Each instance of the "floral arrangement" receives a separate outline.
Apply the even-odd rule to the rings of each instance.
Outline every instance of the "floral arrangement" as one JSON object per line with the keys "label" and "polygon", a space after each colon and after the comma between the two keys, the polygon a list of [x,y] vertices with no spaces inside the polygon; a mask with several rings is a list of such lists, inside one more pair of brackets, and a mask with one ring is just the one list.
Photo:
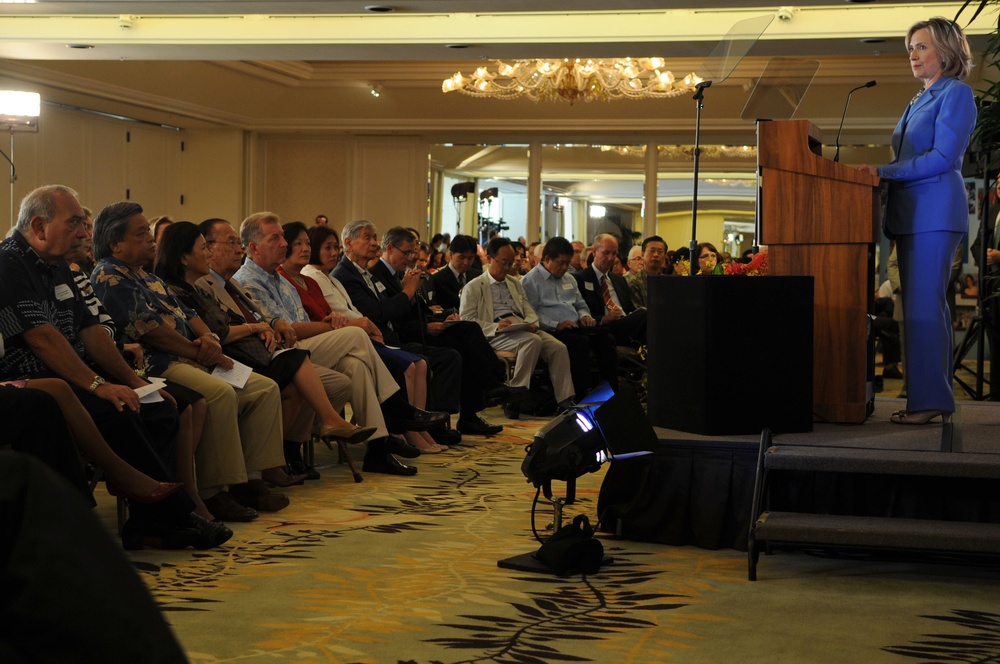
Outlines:
{"label": "floral arrangement", "polygon": [[[711,273],[713,275],[756,276],[762,276],[767,274],[767,252],[760,252],[754,256],[750,263],[739,263],[717,264],[713,266]],[[682,260],[674,264],[674,273],[682,276],[686,276],[690,274],[690,260]]]}
{"label": "floral arrangement", "polygon": [[768,267],[767,252],[758,252],[749,263],[738,263],[726,264],[724,267],[726,275],[747,276],[762,276],[767,274]]}

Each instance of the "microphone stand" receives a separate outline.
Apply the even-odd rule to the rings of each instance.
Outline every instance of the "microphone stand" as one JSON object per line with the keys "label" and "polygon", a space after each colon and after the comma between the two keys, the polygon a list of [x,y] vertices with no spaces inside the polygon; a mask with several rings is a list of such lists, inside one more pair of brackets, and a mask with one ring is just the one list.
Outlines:
{"label": "microphone stand", "polygon": [[700,156],[700,135],[701,113],[703,109],[704,90],[712,85],[712,80],[704,80],[697,84],[693,98],[696,102],[696,115],[695,138],[693,157],[694,161],[693,170],[692,215],[691,239],[689,245],[689,259],[690,263],[689,276],[694,276],[697,258],[696,254],[697,242],[697,221]]}

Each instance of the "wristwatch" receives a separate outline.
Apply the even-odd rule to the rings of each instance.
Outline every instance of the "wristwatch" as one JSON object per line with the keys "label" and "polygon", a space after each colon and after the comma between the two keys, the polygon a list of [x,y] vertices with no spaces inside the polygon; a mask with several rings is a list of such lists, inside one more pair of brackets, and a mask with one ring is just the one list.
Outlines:
{"label": "wristwatch", "polygon": [[98,387],[106,383],[106,380],[102,377],[98,375],[95,375],[93,380],[89,387],[87,388],[90,393],[94,393]]}

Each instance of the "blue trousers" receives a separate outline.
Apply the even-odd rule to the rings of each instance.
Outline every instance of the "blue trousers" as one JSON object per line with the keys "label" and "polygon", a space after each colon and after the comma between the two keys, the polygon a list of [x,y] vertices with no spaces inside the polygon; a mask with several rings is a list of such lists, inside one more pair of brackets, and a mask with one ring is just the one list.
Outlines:
{"label": "blue trousers", "polygon": [[953,371],[953,338],[952,323],[946,297],[953,259],[963,234],[949,231],[934,231],[897,236],[896,243],[900,275],[900,284],[906,333],[904,338],[907,393],[907,411],[933,410],[955,411],[955,403],[952,383]]}

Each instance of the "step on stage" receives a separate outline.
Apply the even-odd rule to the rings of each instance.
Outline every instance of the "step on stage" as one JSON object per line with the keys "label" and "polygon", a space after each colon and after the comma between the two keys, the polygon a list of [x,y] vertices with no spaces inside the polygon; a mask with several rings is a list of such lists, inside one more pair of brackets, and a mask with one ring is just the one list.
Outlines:
{"label": "step on stage", "polygon": [[[942,551],[940,544],[971,537],[978,542],[972,548],[1000,551],[1000,525],[973,535],[974,528],[956,531],[956,524],[1000,524],[1000,403],[961,401],[950,425],[899,426],[888,421],[892,412],[906,407],[903,399],[877,399],[874,414],[862,425],[815,424],[813,432],[775,435],[771,441],[766,482],[756,514],[752,503],[761,436],[704,436],[660,428],[656,429],[661,446],[653,456],[612,462],[602,486],[598,506],[602,529],[628,539],[711,549],[730,548],[747,551],[751,524],[762,509],[775,516],[757,540],[795,545],[815,544],[850,522],[860,534],[843,536],[844,547],[921,549],[918,538],[931,541],[926,529],[936,522],[945,522],[927,550]],[[919,528],[906,530],[906,520],[920,520]],[[831,519],[799,519],[803,515],[829,515]],[[904,535],[884,534],[903,527]],[[831,517],[858,517],[844,521],[834,521]]]}

